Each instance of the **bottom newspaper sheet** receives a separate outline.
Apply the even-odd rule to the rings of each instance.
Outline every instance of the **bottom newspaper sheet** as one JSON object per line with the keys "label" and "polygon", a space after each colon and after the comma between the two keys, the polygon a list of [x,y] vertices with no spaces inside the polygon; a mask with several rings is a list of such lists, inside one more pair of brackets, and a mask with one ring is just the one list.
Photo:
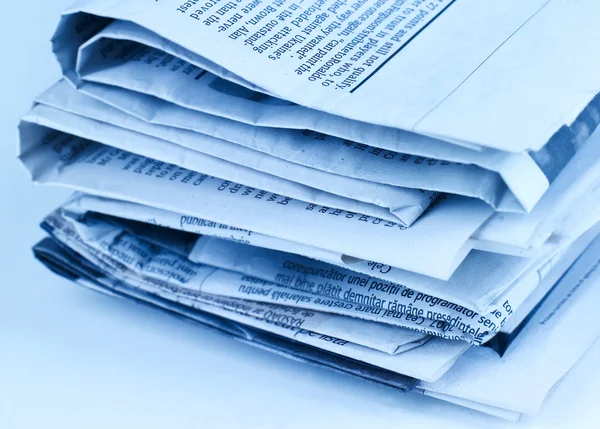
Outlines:
{"label": "bottom newspaper sheet", "polygon": [[[327,367],[403,390],[428,395],[506,419],[515,420],[522,414],[533,414],[539,410],[546,396],[600,334],[600,329],[595,318],[595,309],[600,303],[600,272],[600,238],[591,237],[570,249],[571,258],[561,259],[574,262],[563,276],[548,275],[516,312],[520,317],[507,328],[514,341],[502,358],[490,347],[474,347],[463,341],[454,341],[393,325],[324,311],[311,310],[215,294],[228,280],[228,274],[218,268],[192,263],[187,267],[183,262],[191,243],[174,233],[169,248],[141,239],[105,220],[93,219],[84,224],[64,216],[59,211],[48,217],[43,224],[52,236],[37,245],[34,250],[37,257],[54,271],[85,286],[107,293],[140,301],[220,330],[238,339],[292,358]],[[202,279],[198,288],[175,287],[164,274],[189,271],[194,270],[190,277]],[[532,381],[525,388],[514,389],[515,382],[524,378]],[[204,285],[215,284],[206,293]]]}

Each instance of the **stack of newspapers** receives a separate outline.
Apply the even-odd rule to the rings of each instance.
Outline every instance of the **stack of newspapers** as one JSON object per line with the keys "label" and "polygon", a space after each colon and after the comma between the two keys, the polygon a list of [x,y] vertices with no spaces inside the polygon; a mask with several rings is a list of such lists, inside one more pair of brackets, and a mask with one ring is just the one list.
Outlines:
{"label": "stack of newspapers", "polygon": [[73,188],[73,196],[41,222],[49,237],[34,247],[35,255],[54,271],[85,286],[163,309],[273,352],[418,394],[424,394],[510,420],[537,412],[549,392],[600,334],[597,312],[600,295],[600,161],[600,44],[595,43],[600,4],[597,0],[508,0],[500,2],[465,0],[81,0],[64,13],[51,43],[64,78],[39,96],[20,124],[19,157],[35,182]]}

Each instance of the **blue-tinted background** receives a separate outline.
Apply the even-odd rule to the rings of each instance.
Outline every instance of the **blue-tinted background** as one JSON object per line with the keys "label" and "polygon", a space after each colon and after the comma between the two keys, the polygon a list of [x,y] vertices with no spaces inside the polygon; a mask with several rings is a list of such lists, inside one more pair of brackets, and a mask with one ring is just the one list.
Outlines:
{"label": "blue-tinted background", "polygon": [[[499,428],[513,425],[419,395],[405,396],[390,389],[281,358],[132,303],[116,300],[82,289],[46,271],[32,256],[29,248],[44,235],[38,227],[39,220],[68,196],[68,190],[33,186],[15,158],[17,118],[29,108],[32,98],[60,77],[48,43],[59,14],[72,0],[52,0],[23,2],[3,0],[0,9],[0,287],[0,429],[61,428],[256,428],[430,428]],[[595,427],[600,418],[598,400],[600,345],[596,345],[565,379],[538,419],[528,419],[516,427]]]}

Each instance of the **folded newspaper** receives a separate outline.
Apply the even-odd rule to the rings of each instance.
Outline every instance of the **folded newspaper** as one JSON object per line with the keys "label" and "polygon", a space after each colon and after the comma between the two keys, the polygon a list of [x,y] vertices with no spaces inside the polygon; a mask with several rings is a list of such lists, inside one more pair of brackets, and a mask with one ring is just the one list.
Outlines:
{"label": "folded newspaper", "polygon": [[97,291],[142,302],[278,354],[512,420],[539,411],[546,396],[600,334],[594,311],[600,302],[600,170],[600,80],[596,74],[600,45],[580,42],[594,38],[600,3],[593,1],[539,0],[492,3],[473,0],[275,0],[201,1],[81,0],[63,14],[52,42],[64,78],[38,96],[20,123],[19,158],[36,183],[65,186],[75,191],[72,197],[41,222],[49,237],[33,247],[36,257],[54,272]]}

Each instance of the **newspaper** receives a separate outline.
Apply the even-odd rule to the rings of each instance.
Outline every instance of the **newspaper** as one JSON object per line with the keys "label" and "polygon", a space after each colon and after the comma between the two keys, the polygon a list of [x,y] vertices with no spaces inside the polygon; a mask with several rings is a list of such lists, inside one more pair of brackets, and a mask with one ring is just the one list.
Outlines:
{"label": "newspaper", "polygon": [[[144,49],[143,45],[125,41],[123,39],[141,40],[152,45],[147,33],[132,24],[117,22],[110,25],[93,38],[97,43],[90,43],[80,50],[80,67],[93,69],[91,73],[79,70],[85,80],[82,91],[148,121],[214,135],[286,159],[326,169],[337,169],[403,185],[478,197],[500,210],[515,211],[530,210],[548,186],[548,180],[528,155],[508,155],[497,151],[475,152],[414,135],[387,136],[385,132],[377,132],[367,139],[354,140],[345,130],[356,127],[342,126],[337,135],[345,140],[326,135],[332,131],[322,118],[295,128],[308,128],[318,133],[306,136],[299,131],[281,129],[289,126],[285,121],[314,116],[317,112],[295,106],[292,113],[289,105],[263,95],[242,89],[202,70],[162,51]],[[543,162],[546,174],[558,168],[556,161],[565,162],[569,155],[563,149]],[[247,126],[257,123],[263,125],[253,112],[268,110],[264,116],[272,119],[267,125],[273,128]],[[305,148],[301,153],[297,150],[299,143]],[[527,177],[528,186],[523,185],[522,177]],[[377,163],[377,172],[368,168]],[[131,61],[121,65],[126,57],[131,57]],[[394,175],[382,174],[391,169]],[[106,69],[98,70],[104,62]],[[143,97],[144,92],[153,97]],[[429,174],[418,174],[424,170]]]}
{"label": "newspaper", "polygon": [[[457,194],[479,198],[496,208],[508,211],[524,211],[522,206],[502,181],[499,175],[474,165],[453,163],[449,161],[403,154],[381,148],[332,137],[322,133],[303,130],[285,130],[252,126],[223,119],[213,115],[201,115],[201,122],[193,110],[181,117],[173,112],[169,115],[173,120],[165,121],[165,125],[187,128],[202,134],[218,132],[222,138],[260,151],[279,158],[317,169],[391,185]],[[141,102],[136,93],[125,88],[163,88],[162,92],[152,91],[153,95],[164,96],[168,93],[172,98],[178,91],[173,91],[174,87],[187,87],[191,84],[205,90],[195,95],[205,103],[219,101],[207,97],[204,93],[226,85],[218,85],[214,76],[203,76],[196,81],[191,75],[176,73],[185,80],[181,82],[173,82],[161,73],[155,76],[151,83],[140,85],[139,79],[133,79],[134,76],[152,76],[158,69],[148,64],[147,56],[156,57],[152,51],[142,56],[137,56],[131,64],[140,66],[123,68],[113,79],[101,79],[94,73],[94,79],[125,89],[116,98],[120,109],[131,111],[127,106],[137,105]],[[107,100],[102,86],[96,85],[89,91],[83,90],[102,100],[117,105],[117,101]],[[176,99],[166,104],[168,109],[176,108]],[[101,32],[98,36],[105,40],[106,35]],[[228,108],[226,103],[221,108]],[[193,121],[187,120],[192,115]]]}
{"label": "newspaper", "polygon": [[[300,289],[297,284],[292,287],[284,286],[242,274],[222,269],[215,269],[221,265],[198,264],[188,260],[185,255],[169,251],[164,251],[157,255],[155,251],[145,250],[144,254],[151,255],[154,259],[144,260],[145,276],[160,281],[179,289],[189,289],[239,299],[245,299],[279,305],[283,304],[295,307],[351,316],[361,319],[382,323],[409,328],[430,335],[456,340],[465,338],[452,332],[454,329],[445,326],[444,321],[415,317],[416,313],[402,313],[398,311],[385,311],[372,305],[360,304],[348,298],[344,303],[339,297],[341,288],[336,282],[321,284],[317,287]],[[124,233],[123,229],[96,220],[92,222],[73,221],[72,226],[83,240],[90,246],[100,251],[108,249],[127,265],[132,265],[127,256],[131,248],[146,249],[150,245],[131,234]],[[171,238],[168,234],[157,240],[157,236],[152,237],[154,243],[160,242],[160,249],[167,249]],[[54,227],[62,228],[63,223],[55,215],[44,222]],[[209,275],[202,271],[205,266],[211,267]],[[346,274],[336,273],[338,279]],[[307,279],[304,284],[310,284]],[[155,270],[155,266],[162,267]],[[351,291],[343,294],[348,295]]]}
{"label": "newspaper", "polygon": [[[350,211],[373,216],[393,222],[400,220],[399,224],[404,226],[422,212],[428,201],[418,201],[419,198],[429,200],[421,192],[414,194],[417,200],[409,196],[407,201],[396,210],[396,214],[404,218],[404,222],[384,208],[339,197],[312,188],[308,189],[286,181],[281,187],[281,181],[255,170],[242,169],[225,161],[187,151],[183,148],[168,144],[163,140],[124,131],[110,123],[91,123],[84,118],[39,105],[23,119],[36,122],[115,144],[128,149],[132,147],[139,152],[153,156],[158,155],[164,160],[190,166],[196,170],[199,163],[207,173],[224,172],[226,177],[237,179],[242,183],[257,183],[265,188],[286,191],[285,195],[298,195],[308,202],[319,201],[326,207],[345,207]],[[599,180],[597,163],[594,162],[597,149],[595,142],[599,137],[595,135],[585,144],[566,169],[558,176],[556,184],[531,215],[494,215],[491,220],[475,233],[472,247],[483,250],[529,257],[540,257],[544,252],[546,247],[559,245],[548,239],[557,225],[566,225],[563,218],[576,201],[586,198],[590,186],[596,186]],[[595,209],[594,200],[588,198],[591,210]],[[577,175],[580,171],[585,174]]]}
{"label": "newspaper", "polygon": [[[55,37],[55,48],[73,37],[83,43],[111,21],[74,13],[81,11],[138,24],[165,49],[171,48],[183,59],[189,60],[222,77],[296,103],[357,120],[442,137],[457,144],[490,146],[512,151],[541,148],[563,124],[570,125],[598,92],[597,84],[588,67],[590,55],[577,41],[594,33],[595,24],[590,17],[598,6],[591,0],[580,2],[576,7],[556,1],[535,0],[526,4],[513,0],[500,6],[447,0],[430,5],[399,0],[360,5],[357,9],[321,0],[305,5],[277,1],[272,3],[198,6],[196,1],[174,4],[163,2],[150,6],[138,0],[102,2],[97,0],[79,2],[69,9]],[[552,21],[565,14],[573,17],[565,23],[564,31],[580,37],[552,38]],[[533,78],[557,59],[566,59],[543,80]],[[526,70],[516,66],[524,50],[532,55],[531,67]],[[61,49],[58,55],[65,67],[75,65],[75,56]],[[536,50],[538,40],[547,40],[550,50],[543,52]],[[466,19],[477,23],[466,28],[463,24]],[[564,117],[566,99],[569,103],[568,117]],[[404,94],[401,100],[386,94]],[[503,71],[519,69],[508,77]],[[76,19],[87,24],[74,27]],[[542,97],[553,92],[558,97]],[[535,86],[525,85],[533,79]],[[533,111],[545,114],[527,115]],[[212,43],[197,43],[208,39]]]}
{"label": "newspaper", "polygon": [[[474,246],[469,238],[491,214],[489,206],[477,200],[454,196],[445,197],[434,208],[423,215],[415,225],[407,229],[400,224],[353,212],[321,206],[188,170],[70,135],[25,121],[21,126],[21,158],[37,182],[60,184],[99,195],[132,201],[233,226],[340,253],[354,258],[370,260],[440,278],[448,278]],[[359,237],[369,237],[369,246],[364,246],[364,239]],[[436,231],[447,231],[443,236],[435,235]]]}
{"label": "newspaper", "polygon": [[[301,16],[307,12],[300,6],[281,1],[257,5],[252,2],[223,10],[213,7],[219,13],[207,15],[217,20],[200,23],[199,16],[209,14],[210,7],[199,14],[194,2],[189,2],[175,10],[164,4],[152,6],[141,13],[138,1],[130,0],[110,7],[92,1],[80,3],[69,10],[55,37],[55,50],[67,77],[79,86],[85,82],[105,79],[104,74],[117,74],[128,67],[119,67],[136,48],[144,45],[161,51],[162,55],[149,54],[143,73],[130,73],[137,77],[133,83],[141,92],[160,91],[181,105],[206,100],[204,104],[220,110],[215,116],[245,115],[247,122],[279,127],[286,125],[269,123],[269,119],[286,123],[298,118],[301,123],[295,128],[306,128],[334,135],[346,132],[347,139],[380,147],[382,141],[414,140],[412,133],[396,134],[397,128],[369,126],[393,112],[393,127],[441,137],[451,142],[470,147],[494,139],[494,147],[522,152],[526,149],[542,150],[519,163],[500,161],[502,151],[487,153],[526,210],[530,210],[547,187],[545,175],[550,180],[597,124],[597,118],[593,86],[594,80],[589,73],[581,68],[588,59],[587,53],[570,45],[573,41],[554,41],[557,46],[546,56],[534,51],[532,63],[541,67],[553,59],[570,57],[569,70],[555,71],[556,79],[524,87],[521,78],[531,77],[516,74],[509,79],[497,79],[497,72],[504,76],[503,67],[515,68],[514,61],[522,56],[507,54],[512,50],[538,46],[537,40],[547,29],[545,25],[562,15],[566,6],[537,1],[524,5],[509,3],[498,9],[480,5],[456,6],[452,0],[427,6],[421,3],[408,5],[406,1],[380,1],[370,8],[359,4],[357,10],[365,8],[358,21],[350,20],[345,30],[347,37],[355,36],[338,54],[344,56],[343,60],[330,59],[335,63],[329,77],[336,81],[348,74],[353,75],[351,64],[370,50],[377,51],[373,55],[383,62],[380,67],[368,61],[357,69],[378,71],[376,80],[369,78],[369,84],[350,94],[325,79],[313,79],[312,85],[294,72],[276,67],[300,57],[317,62],[307,67],[315,68],[320,61],[325,61],[323,50],[315,45],[329,46],[327,39],[341,35],[331,27],[328,33],[319,20],[338,22],[336,14],[347,7],[320,0],[311,6],[313,19]],[[310,52],[291,49],[288,55],[274,57],[263,52],[256,55],[253,36],[261,38],[262,24],[266,19],[270,25],[282,26],[293,33],[307,31],[318,36],[307,43]],[[278,88],[266,91],[287,99],[291,90],[309,103],[291,97],[302,105],[311,105],[318,110],[307,109],[273,97],[262,97],[267,86],[251,84],[242,74],[250,73],[254,67],[258,67],[260,79]],[[213,97],[198,96],[193,90],[207,85],[188,84],[191,79],[204,80],[200,75],[206,71],[213,72],[238,84],[213,84]],[[441,130],[450,127],[456,133],[476,132],[477,140],[418,130],[415,125],[429,124],[433,117]],[[551,82],[559,82],[562,97],[575,99],[567,121],[562,114],[564,103],[548,102],[542,94],[556,93]],[[470,43],[469,54],[448,49],[454,37],[467,41],[478,40],[477,44]],[[143,103],[120,103],[144,111],[153,119],[159,111],[146,98]],[[412,42],[408,50],[398,45],[392,64],[384,60],[386,51],[401,39]],[[192,41],[211,39],[214,35],[216,45],[226,49],[218,49],[215,58],[208,59],[206,53],[213,45],[198,45]],[[514,131],[519,128],[498,118],[499,112],[533,134],[525,138]],[[354,121],[321,113],[322,109],[338,113],[338,109],[352,111]],[[468,29],[455,25],[463,20],[465,16],[478,16],[478,25]],[[307,39],[307,34],[289,35],[290,40],[275,31],[276,38],[281,44],[295,43],[296,38]],[[561,77],[577,75],[586,89],[573,88],[573,80],[562,84]],[[373,17],[372,30],[382,38],[367,36],[359,27],[368,26],[369,17]],[[118,20],[95,19],[90,15],[72,13],[79,10],[114,17]],[[215,23],[230,14],[239,21],[221,27]],[[232,58],[242,58],[245,50],[250,54],[250,62],[237,63],[230,69]],[[573,11],[569,9],[569,16],[588,13],[587,5],[581,4]],[[445,65],[443,77],[432,75],[443,60],[450,61]],[[377,26],[398,28],[398,33],[375,32]],[[387,95],[395,90],[403,94],[402,101],[388,99]],[[175,77],[189,74],[186,84],[174,85]],[[419,49],[432,50],[437,56],[424,58]],[[577,32],[591,31],[591,24],[574,27]],[[311,88],[297,87],[290,81],[298,79]],[[237,110],[230,105],[244,98],[255,99],[247,103],[237,103]],[[176,71],[166,76],[157,77],[161,69]],[[441,11],[452,3],[451,11],[438,15],[432,10]],[[486,103],[480,102],[482,84],[486,91]],[[248,96],[247,88],[261,90],[260,94]],[[210,29],[211,23],[223,31],[213,35]],[[547,111],[530,119],[529,111]],[[100,59],[109,63],[104,69],[96,62]],[[358,137],[364,134],[374,135],[367,141]],[[104,96],[104,90],[96,86],[97,95]],[[160,21],[152,14],[158,10],[161,14]],[[241,24],[243,16],[250,18],[249,23]],[[388,37],[401,37],[396,41],[385,41]],[[440,154],[431,153],[426,156],[436,159]],[[538,163],[543,173],[536,169],[532,159]],[[468,107],[470,116],[459,112]],[[400,126],[407,119],[413,126]],[[469,116],[468,128],[462,116]],[[251,37],[252,28],[261,30]],[[548,155],[556,156],[548,165]],[[119,44],[134,47],[118,49]],[[550,139],[551,149],[543,147]],[[437,22],[429,27],[429,18]],[[388,108],[386,102],[393,103],[394,108]],[[424,111],[418,107],[424,104],[428,106]],[[355,10],[349,8],[346,12],[354,14]],[[304,76],[313,74],[304,69]],[[415,13],[414,21],[407,17]],[[193,63],[191,70],[185,62]],[[382,13],[374,17],[380,7]],[[219,91],[227,96],[219,98]],[[401,152],[416,154],[413,150]],[[420,32],[419,23],[425,25]],[[391,74],[385,78],[384,70]],[[336,100],[341,95],[345,101]],[[166,22],[178,22],[172,26]],[[369,106],[376,100],[377,106]],[[370,115],[363,114],[366,108]],[[356,54],[349,55],[356,48]],[[118,61],[112,61],[115,54]]]}
{"label": "newspaper", "polygon": [[[179,265],[184,260],[179,256],[137,239],[112,225],[94,222],[82,224],[54,214],[47,219],[53,235],[101,268],[131,285],[144,291],[195,308],[303,342],[303,334],[313,338],[328,338],[327,343],[342,345],[347,354],[397,371],[398,367],[388,363],[382,355],[352,346],[362,341],[369,344],[368,348],[376,350],[381,346],[378,341],[393,338],[396,345],[400,340],[415,340],[404,347],[392,349],[396,357],[407,356],[427,346],[431,340],[423,344],[423,339],[407,337],[403,330],[370,329],[379,325],[346,318],[337,318],[314,312],[295,312],[279,305],[262,305],[251,301],[221,298],[203,291],[207,280],[212,289],[227,283],[227,273],[217,270],[217,275],[202,273],[202,269],[215,270],[202,265]],[[543,283],[541,290],[553,290],[540,309],[536,311],[514,347],[501,360],[488,349],[475,348],[482,352],[467,351],[465,358],[460,358],[443,378],[436,382],[422,382],[416,391],[506,418],[517,418],[519,413],[535,414],[552,386],[597,335],[582,336],[573,351],[560,351],[560,358],[548,360],[542,370],[536,369],[538,383],[515,399],[510,393],[514,390],[506,380],[516,380],[523,375],[523,371],[531,371],[531,365],[522,362],[540,359],[531,346],[542,341],[565,350],[555,338],[570,330],[578,317],[593,317],[590,312],[570,306],[568,316],[557,317],[567,302],[575,297],[588,303],[597,301],[591,297],[582,298],[575,294],[581,289],[591,291],[598,263],[597,253],[600,243],[597,239],[554,288]],[[176,282],[187,283],[176,276],[186,276],[191,279],[199,275],[204,278],[199,291],[190,284],[181,288],[173,286]],[[580,244],[575,256],[579,256],[596,235],[597,229],[588,240]],[[301,321],[302,329],[291,330],[295,333],[292,337],[286,324]],[[547,277],[544,282],[553,284],[561,275]],[[259,323],[264,313],[271,324]],[[353,337],[353,342],[344,341],[344,335]],[[338,338],[321,332],[336,332]],[[500,373],[488,371],[496,367],[500,367]],[[468,371],[480,371],[479,375],[473,376]],[[322,348],[318,341],[307,341]],[[535,335],[535,340],[522,340],[531,336]],[[555,326],[556,322],[562,327],[559,331]],[[171,281],[162,284],[161,279]],[[328,347],[337,353],[336,347]]]}
{"label": "newspaper", "polygon": [[[356,211],[367,214],[380,214],[385,211],[377,208],[382,207],[389,209],[387,219],[399,221],[408,226],[420,216],[437,194],[414,189],[406,189],[306,167],[216,138],[190,131],[176,130],[167,127],[151,125],[78,93],[63,80],[38,97],[37,102],[62,111],[55,113],[52,109],[36,107],[30,114],[54,119],[54,123],[59,122],[69,129],[83,132],[91,128],[90,123],[80,116],[102,122],[92,122],[100,134],[104,128],[110,128],[115,141],[124,140],[130,134],[119,129],[131,130],[146,136],[152,136],[177,145],[167,146],[165,142],[160,146],[168,148],[161,151],[146,149],[146,154],[160,160],[185,158],[179,153],[185,153],[188,164],[183,166],[209,173],[205,170],[210,167],[200,153],[294,182],[311,187],[301,192],[296,189],[302,187],[289,185],[285,188],[279,185],[280,179],[267,190],[311,202],[316,202],[315,193],[328,206]],[[130,144],[131,151],[139,153],[152,144],[151,143]],[[237,173],[237,179],[225,178],[249,185],[252,178]],[[326,200],[321,195],[329,193],[354,200],[349,202],[342,198]],[[143,136],[137,136],[138,141],[144,141]],[[182,146],[191,150],[183,150],[177,146]],[[379,207],[370,208],[369,203]],[[218,171],[226,171],[221,166]],[[369,204],[361,204],[356,201]]]}
{"label": "newspaper", "polygon": [[300,362],[307,363],[389,386],[399,389],[403,392],[408,392],[415,388],[417,380],[338,355],[275,335],[234,322],[225,318],[191,308],[159,297],[128,286],[121,282],[104,276],[101,272],[82,257],[51,238],[45,238],[34,247],[34,254],[46,267],[59,275],[67,278],[86,288],[117,298],[123,298],[161,310],[170,315],[198,323],[202,326],[229,336],[236,340]]}
{"label": "newspaper", "polygon": [[[67,220],[54,218],[47,219],[53,236],[100,268],[104,273],[135,288],[209,312],[260,329],[379,367],[422,380],[435,381],[470,347],[466,343],[434,338],[424,342],[422,337],[398,354],[383,353],[345,339],[305,329],[303,325],[316,327],[321,331],[346,332],[346,336],[357,335],[370,345],[374,345],[383,334],[394,339],[394,346],[402,333],[396,328],[388,328],[362,321],[349,320],[347,326],[338,316],[322,316],[318,313],[296,311],[277,305],[263,305],[246,301],[217,297],[213,295],[181,290],[158,280],[148,273],[159,274],[161,270],[171,269],[170,280],[184,273],[191,274],[183,267],[171,266],[159,257],[154,258],[149,248],[137,247],[140,242],[128,242],[128,237],[123,237],[123,243],[99,243],[99,247],[95,248],[89,245],[88,237],[81,237],[74,228],[70,228]],[[110,231],[105,238],[119,239]],[[134,268],[145,271],[143,276],[135,272]],[[406,339],[415,339],[414,334],[407,334]],[[198,270],[214,267],[194,266]],[[374,326],[373,332],[366,332],[369,326]],[[354,333],[358,327],[363,333]],[[193,276],[201,273],[193,272]]]}
{"label": "newspaper", "polygon": [[[575,330],[581,333],[571,347],[562,347],[566,338],[573,338],[573,323],[581,321],[580,316],[593,317],[594,312],[585,309],[593,307],[597,300],[592,283],[596,280],[598,240],[594,244],[561,281],[521,335],[519,342],[504,360],[489,354],[489,349],[471,349],[446,376],[434,383],[422,383],[415,391],[506,419],[517,420],[522,413],[535,413],[554,384],[561,378],[597,337],[597,332],[590,330]],[[344,360],[341,356],[329,356],[317,353],[317,349],[301,349],[291,344],[268,339],[247,327],[226,323],[206,313],[194,313],[188,307],[178,306],[126,286],[112,279],[104,277],[90,265],[83,266],[80,258],[76,259],[76,254],[66,255],[63,248],[44,242],[36,247],[36,255],[53,270],[93,289],[141,300],[201,322],[271,351],[299,360],[328,367],[367,379],[410,390],[412,386],[408,379],[395,377],[393,373],[382,373],[372,366],[361,367]],[[531,383],[515,397],[514,383],[533,376],[537,383]],[[540,359],[539,346],[552,351],[553,359]],[[94,280],[94,284],[80,276],[82,272]],[[596,326],[592,320],[588,326]]]}
{"label": "newspaper", "polygon": [[[195,217],[189,216],[130,202],[84,194],[77,194],[63,207],[75,218],[83,218],[88,211],[142,222],[201,235],[191,250],[185,250],[191,260],[230,269],[284,285],[293,284],[296,276],[306,279],[311,277],[311,272],[329,272],[331,267],[318,261],[324,261],[347,269],[338,272],[361,279],[349,283],[363,286],[374,285],[369,292],[391,295],[401,295],[402,288],[408,288],[422,293],[422,300],[429,295],[444,299],[475,312],[489,312],[493,301],[517,282],[526,278],[537,281],[544,271],[542,267],[559,257],[563,252],[552,249],[539,259],[508,256],[486,252],[474,251],[469,254],[447,282],[372,261],[354,261],[346,264],[342,255],[287,241]],[[400,289],[393,288],[392,285],[400,285]],[[318,274],[313,280],[318,281]],[[357,276],[358,272],[365,276]],[[227,240],[213,240],[218,238]]]}
{"label": "newspaper", "polygon": [[[243,313],[258,318],[265,323],[279,323],[345,340],[392,355],[402,353],[425,343],[429,338],[426,334],[341,316],[311,311],[303,311],[280,305],[268,305],[242,299],[228,299],[218,294],[205,293],[205,289],[213,289],[214,284],[224,280],[224,276],[215,276],[218,270],[213,267],[194,264],[185,264],[185,260],[179,256],[123,234],[115,238],[114,242],[100,241],[96,243],[118,263],[122,264],[134,272],[124,279],[151,293],[194,307],[197,302]],[[102,253],[102,250],[91,243],[94,250]],[[54,231],[57,237],[61,237],[62,233]],[[138,257],[142,253],[146,256],[142,260]],[[139,260],[128,262],[137,256]],[[226,281],[223,286],[229,286]],[[135,247],[135,252],[130,250]]]}
{"label": "newspaper", "polygon": [[[321,170],[309,169],[303,172],[302,166],[292,163],[285,165],[270,162],[279,158],[266,156],[256,151],[238,151],[240,146],[192,132],[148,124],[75,92],[64,82],[60,82],[38,98],[38,102],[45,105],[35,107],[24,119],[114,144],[131,151],[207,173],[218,171],[227,179],[248,185],[259,184],[264,189],[310,202],[320,201],[325,207],[334,207],[371,215],[407,226],[414,222],[434,198],[435,194],[378,184],[337,175],[323,176]],[[551,189],[530,215],[498,213],[474,234],[474,248],[499,253],[533,257],[540,255],[546,242],[556,227],[565,223],[562,218],[572,205],[585,198],[586,190],[598,182],[598,167],[596,162],[596,142],[600,136],[595,133],[578,151],[569,166],[559,173]],[[389,176],[394,173],[381,168],[381,163],[374,163],[373,171],[381,170]],[[290,177],[290,182],[271,176],[269,173]],[[346,196],[341,198],[322,191],[321,189]],[[236,168],[240,164],[250,166],[252,170]],[[297,184],[294,180],[310,185],[308,189]],[[169,145],[166,141],[175,141],[178,145]],[[474,180],[467,180],[471,183],[482,184]],[[162,138],[152,140],[150,136]],[[203,153],[197,153],[198,146]]]}
{"label": "newspaper", "polygon": [[[442,336],[443,330],[434,326],[425,329],[423,322],[419,324],[411,323],[413,318],[397,312],[382,314],[381,310],[366,306],[356,306],[347,302],[343,303],[330,299],[313,299],[316,294],[275,284],[260,279],[232,272],[227,272],[222,268],[212,270],[209,280],[203,276],[186,278],[185,282],[174,284],[179,288],[192,289],[237,298],[290,305],[299,304],[303,308],[351,316],[362,319],[376,321],[403,327],[407,327],[438,336]],[[97,242],[102,242],[105,247],[112,246],[106,242],[106,236],[112,237],[122,235],[127,231],[131,230],[131,224],[127,224],[125,229],[119,226],[107,225],[105,218],[100,221],[96,220],[90,224],[88,216],[79,216],[63,208],[60,215],[69,217],[73,222],[74,229],[92,246]],[[160,235],[153,234],[150,241],[148,235],[148,230],[135,229],[136,236],[129,234],[127,239],[128,243],[141,242],[135,246],[141,248],[147,246],[136,237],[140,235],[144,240],[157,244],[162,248],[172,250],[170,258],[179,262],[169,262],[168,266],[185,266],[189,272],[195,272],[195,262],[188,259],[187,251],[173,245],[172,232]],[[273,290],[272,301],[266,301],[254,296],[260,291],[266,293]],[[164,275],[161,280],[168,283],[178,277]],[[220,268],[218,265],[202,264]],[[46,223],[52,224],[52,217]],[[116,223],[113,218],[111,223]]]}
{"label": "newspaper", "polygon": [[[306,125],[305,129],[292,129],[256,126],[251,123],[229,120],[232,111],[254,111],[258,106],[249,105],[247,110],[230,108],[233,103],[239,103],[238,97],[228,98],[220,94],[215,101],[226,108],[209,114],[126,89],[87,81],[79,90],[83,93],[103,101],[147,122],[208,134],[254,148],[262,152],[281,157],[289,156],[301,162],[331,168],[325,160],[332,161],[335,166],[344,166],[341,157],[355,164],[358,172],[386,180],[403,181],[404,185],[468,195],[482,199],[500,211],[529,211],[547,187],[548,178],[544,176],[530,156],[525,154],[510,154],[497,151],[473,151],[415,135],[408,139],[403,136],[391,136],[378,131],[374,136],[350,139],[349,127],[342,127],[334,138],[321,123]],[[407,174],[411,169],[415,171],[422,170],[435,173],[448,164],[454,167],[443,169],[445,173],[456,173],[452,181],[441,181],[437,175],[432,178]],[[388,177],[364,168],[376,162],[387,169],[400,173],[399,177]],[[466,173],[485,184],[477,187],[463,179]],[[535,186],[525,187],[518,177],[527,177]],[[208,94],[199,94],[194,100],[213,100]],[[301,143],[305,150],[301,155],[292,149]],[[547,163],[554,169],[558,168],[554,157]],[[205,73],[198,82],[208,78],[220,79]],[[283,111],[272,114],[274,119],[281,119]],[[256,137],[255,141],[248,139],[248,135]],[[316,132],[310,134],[306,127]],[[364,167],[359,161],[367,163]]]}
{"label": "newspaper", "polygon": [[[37,106],[23,119],[63,131],[70,131],[84,137],[95,137],[98,141],[108,142],[125,149],[131,149],[143,155],[150,154],[159,161],[175,164],[208,174],[216,172],[225,180],[236,181],[252,187],[261,187],[273,193],[302,198],[308,202],[366,214],[406,225],[423,212],[424,207],[421,202],[429,204],[429,199],[419,192],[405,194],[406,198],[402,199],[396,198],[398,216],[394,215],[389,209],[342,197],[267,174],[257,170],[247,168],[224,160],[176,146],[172,147],[168,142],[152,137],[126,131],[107,123],[100,123],[43,106]],[[402,198],[404,195],[395,195]]]}
{"label": "newspaper", "polygon": [[[525,265],[518,265],[519,259],[507,260],[492,271],[482,258],[467,266],[471,274],[456,282],[443,284],[435,292],[444,297],[422,293],[423,284],[416,283],[416,289],[409,289],[404,282],[395,283],[380,279],[372,270],[364,275],[291,254],[257,248],[246,244],[233,234],[247,235],[246,232],[204,222],[200,229],[212,235],[211,229],[221,230],[227,241],[209,236],[200,236],[191,251],[183,250],[183,259],[228,270],[213,274],[211,284],[204,283],[201,288],[205,292],[268,303],[283,304],[304,309],[319,310],[405,327],[452,340],[463,340],[475,345],[485,343],[495,336],[547,276],[557,279],[564,273],[596,234],[596,230],[588,233],[569,248]],[[63,208],[74,219],[86,219],[86,210],[140,220],[143,212],[153,225],[167,226],[163,222],[170,215],[156,210],[90,196],[77,196]],[[465,296],[473,302],[478,298],[477,293],[485,292],[486,305],[482,311],[473,310],[473,305],[464,304]],[[151,239],[167,248],[172,236],[166,231],[162,237],[153,235]],[[495,271],[502,275],[489,275]],[[468,281],[477,286],[480,290],[470,285]]]}

